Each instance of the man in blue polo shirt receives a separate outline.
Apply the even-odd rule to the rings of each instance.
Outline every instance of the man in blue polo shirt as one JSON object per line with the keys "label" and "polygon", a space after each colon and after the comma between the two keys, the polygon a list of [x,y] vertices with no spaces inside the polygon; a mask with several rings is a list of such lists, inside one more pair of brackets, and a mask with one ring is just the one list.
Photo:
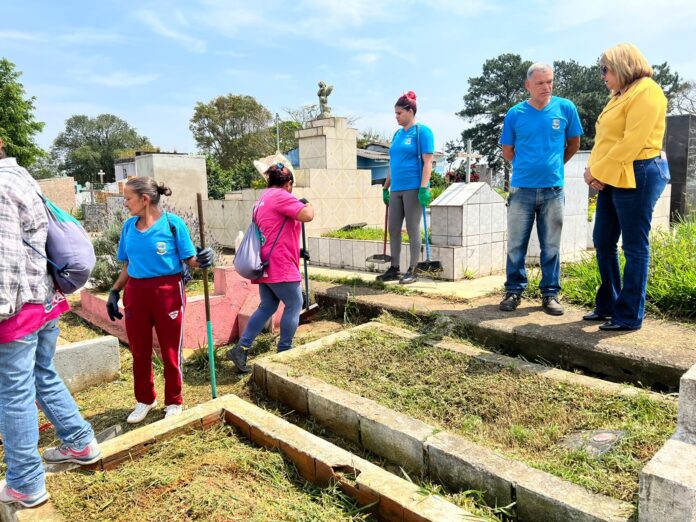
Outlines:
{"label": "man in blue polo shirt", "polygon": [[499,308],[504,311],[514,311],[520,303],[521,295],[528,283],[525,267],[525,258],[532,227],[536,219],[541,252],[540,256],[542,305],[545,312],[552,315],[562,315],[564,311],[557,297],[560,287],[560,244],[563,219],[564,195],[564,165],[579,149],[580,137],[583,133],[576,107],[570,100],[552,96],[553,82],[553,69],[549,64],[535,63],[528,69],[525,87],[530,94],[529,99],[512,107],[505,117],[501,139],[503,157],[512,163],[513,168],[508,203],[508,248],[506,268],[506,295]]}

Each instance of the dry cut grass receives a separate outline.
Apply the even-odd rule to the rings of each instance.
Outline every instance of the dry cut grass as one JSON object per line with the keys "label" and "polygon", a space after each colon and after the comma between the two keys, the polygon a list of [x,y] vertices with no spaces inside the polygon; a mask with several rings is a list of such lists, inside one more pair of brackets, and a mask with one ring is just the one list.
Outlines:
{"label": "dry cut grass", "polygon": [[294,466],[276,452],[258,448],[239,438],[230,426],[220,425],[207,432],[194,432],[159,443],[143,457],[108,472],[76,472],[50,476],[47,485],[57,508],[67,520],[174,522],[183,520],[220,521],[310,521],[325,522],[374,520],[358,508],[354,501],[335,488],[321,489],[305,482],[298,474]]}
{"label": "dry cut grass", "polygon": [[[637,491],[639,471],[671,435],[676,425],[677,405],[653,400],[646,394],[631,398],[601,393],[595,390],[522,373],[513,367],[501,369],[455,352],[429,346],[420,340],[406,340],[383,332],[365,331],[321,351],[290,362],[297,372],[315,376],[341,388],[374,400],[386,406],[462,435],[471,440],[595,491],[631,502]],[[570,451],[560,444],[561,440],[574,431],[595,429],[622,430],[627,433],[614,449],[599,459],[592,459],[583,451]]]}

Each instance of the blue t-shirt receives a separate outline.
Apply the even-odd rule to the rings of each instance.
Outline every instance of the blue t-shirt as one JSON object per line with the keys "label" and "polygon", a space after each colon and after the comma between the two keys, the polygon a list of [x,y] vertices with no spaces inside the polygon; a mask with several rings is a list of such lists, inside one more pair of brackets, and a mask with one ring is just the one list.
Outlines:
{"label": "blue t-shirt", "polygon": [[420,154],[434,154],[434,137],[432,132],[426,125],[416,124],[406,131],[402,128],[395,133],[390,149],[390,173],[391,181],[390,190],[395,191],[416,189],[420,188],[423,168],[421,159],[418,154],[418,142],[420,142]]}
{"label": "blue t-shirt", "polygon": [[500,143],[502,145],[514,146],[513,170],[510,186],[521,188],[546,188],[564,185],[564,152],[567,139],[581,136],[583,132],[576,107],[570,100],[554,96],[548,104],[541,110],[535,108],[527,101],[521,102],[510,109],[505,118]]}
{"label": "blue t-shirt", "polygon": [[[164,276],[177,274],[181,272],[181,260],[187,259],[197,254],[184,221],[174,214],[163,212],[160,218],[147,230],[141,231],[136,228],[136,224],[139,218],[135,216],[127,220],[123,226],[117,254],[117,260],[123,262],[128,261],[128,275],[138,279]],[[171,229],[170,225],[176,229],[176,239]]]}

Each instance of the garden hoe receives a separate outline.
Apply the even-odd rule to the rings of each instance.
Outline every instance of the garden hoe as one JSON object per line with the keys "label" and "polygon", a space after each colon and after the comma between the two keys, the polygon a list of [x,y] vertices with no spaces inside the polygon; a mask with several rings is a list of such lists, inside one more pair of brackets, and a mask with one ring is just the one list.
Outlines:
{"label": "garden hoe", "polygon": [[[304,324],[312,320],[312,319],[319,311],[318,303],[310,304],[309,278],[308,275],[308,262],[305,256],[304,259],[304,274],[305,290],[303,298],[303,308],[300,314],[300,324]],[[305,228],[305,223],[302,221],[302,247],[305,253],[307,253],[307,246]],[[307,200],[303,198],[301,201],[307,204]]]}
{"label": "garden hoe", "polygon": [[441,261],[432,261],[430,257],[430,250],[428,228],[426,211],[426,207],[423,205],[423,217],[425,237],[426,257],[426,261],[419,262],[416,267],[416,272],[428,275],[435,275],[443,272],[444,270]]}
{"label": "garden hoe", "polygon": [[374,255],[367,258],[366,262],[370,263],[374,263],[381,264],[391,262],[391,256],[386,254],[387,240],[388,215],[389,211],[389,206],[385,204],[385,223],[384,227],[383,248],[383,253]]}

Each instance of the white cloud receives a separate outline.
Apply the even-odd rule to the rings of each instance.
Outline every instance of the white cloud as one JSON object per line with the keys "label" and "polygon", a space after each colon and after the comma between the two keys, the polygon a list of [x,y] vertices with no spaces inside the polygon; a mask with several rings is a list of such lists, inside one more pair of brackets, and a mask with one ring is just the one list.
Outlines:
{"label": "white cloud", "polygon": [[139,20],[149,27],[152,31],[161,36],[177,41],[193,52],[202,53],[206,52],[206,44],[204,41],[188,35],[177,30],[167,25],[155,12],[147,10],[137,10],[134,14]]}
{"label": "white cloud", "polygon": [[660,3],[658,16],[645,16],[655,8],[655,3],[651,0],[615,0],[611,2],[604,0],[584,0],[580,6],[578,2],[561,2],[545,0],[540,3],[539,12],[545,14],[547,31],[558,32],[588,24],[595,25],[598,30],[613,31],[619,27],[630,27],[634,34],[639,35],[644,29],[652,32],[659,31],[668,31],[672,32],[679,26],[690,27],[696,14],[696,3],[691,0],[664,0]]}
{"label": "white cloud", "polygon": [[93,74],[87,79],[92,83],[113,88],[126,88],[150,83],[159,78],[159,74],[135,74],[125,71],[120,71],[113,71],[107,75]]}
{"label": "white cloud", "polygon": [[494,2],[486,0],[469,0],[465,1],[459,0],[429,0],[428,5],[438,10],[445,12],[448,16],[469,17],[477,16],[481,14],[499,11],[502,8]]}
{"label": "white cloud", "polygon": [[363,53],[355,56],[355,60],[367,66],[374,67],[380,59],[380,55],[376,53]]}
{"label": "white cloud", "polygon": [[40,42],[46,40],[44,36],[36,33],[32,33],[19,31],[0,31],[0,41],[4,41],[11,40],[29,42]]}
{"label": "white cloud", "polygon": [[88,45],[116,44],[125,42],[126,40],[124,36],[120,34],[91,28],[83,28],[85,29],[80,29],[60,35],[59,39],[69,44]]}

